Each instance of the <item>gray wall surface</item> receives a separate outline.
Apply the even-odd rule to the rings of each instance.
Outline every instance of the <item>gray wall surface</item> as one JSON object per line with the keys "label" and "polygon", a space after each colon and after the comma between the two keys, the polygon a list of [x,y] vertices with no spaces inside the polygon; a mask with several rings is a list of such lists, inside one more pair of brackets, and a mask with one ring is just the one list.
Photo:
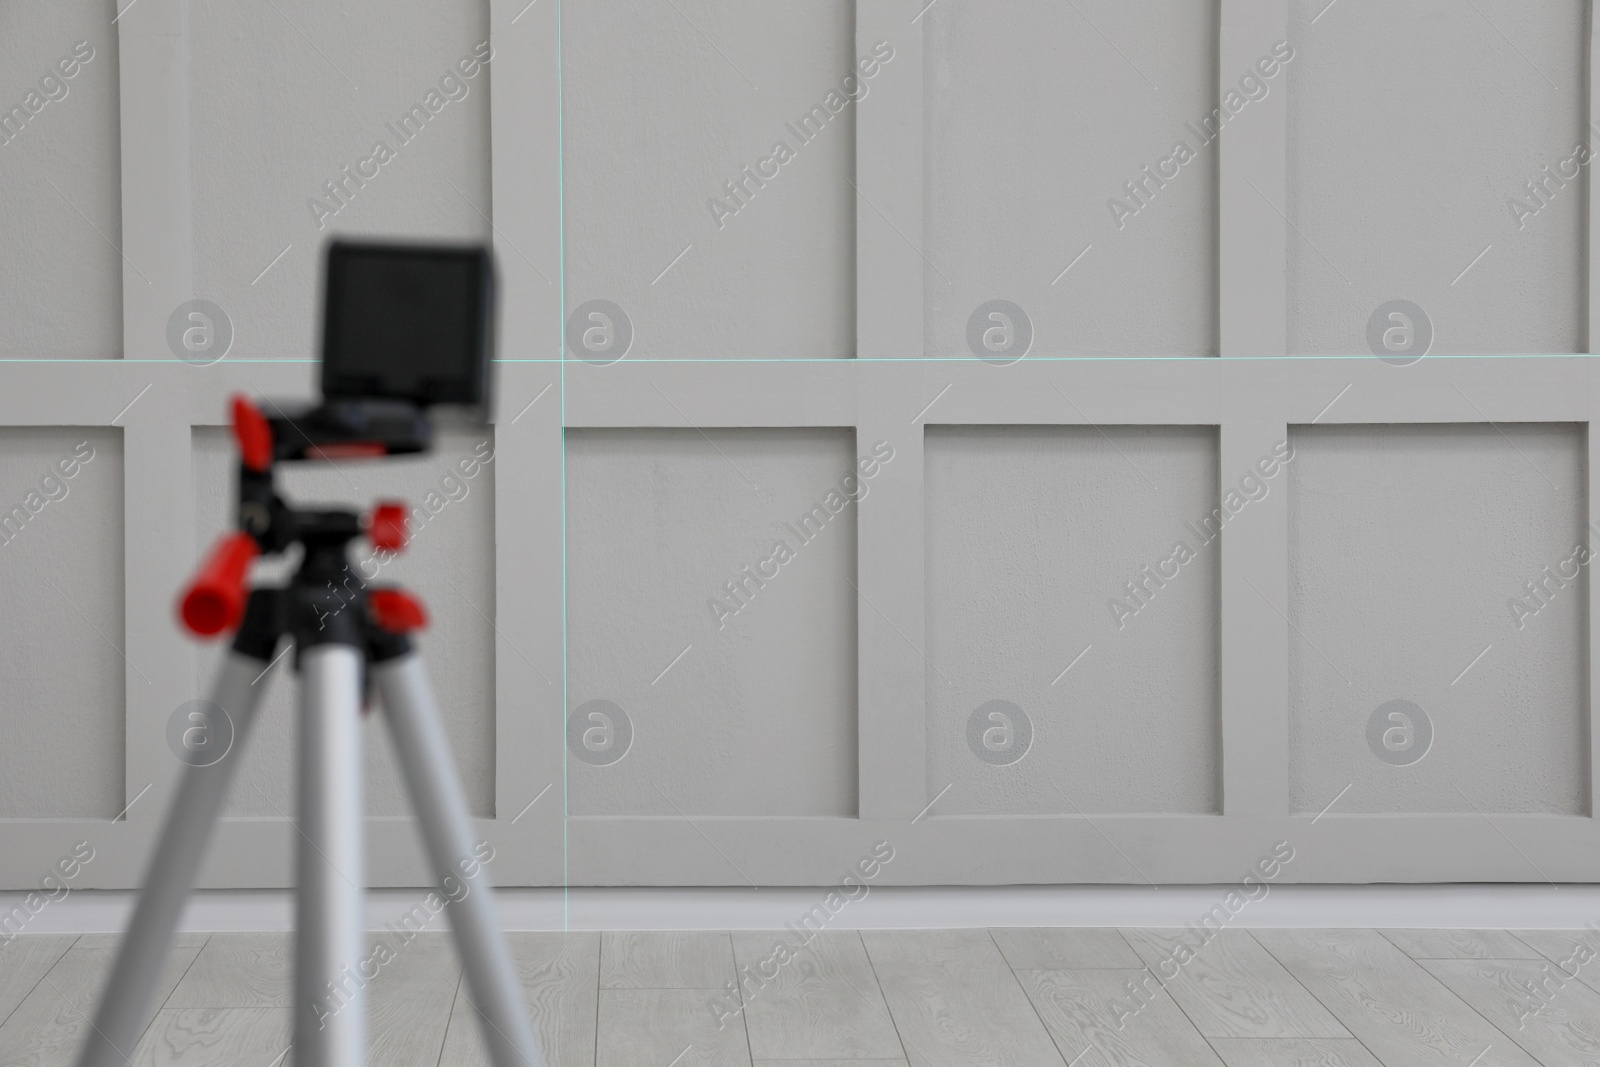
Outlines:
{"label": "gray wall surface", "polygon": [[[630,0],[596,0],[564,6],[562,27],[565,292],[570,308],[600,298],[625,307],[637,330],[633,358],[847,357],[854,352],[853,176],[855,151],[854,105],[844,104],[802,129],[802,120],[855,65],[853,6],[846,0],[814,0],[792,5],[747,5],[699,0],[676,7]],[[758,170],[782,140],[794,157]],[[728,192],[724,183],[742,183],[743,191]]]}
{"label": "gray wall surface", "polygon": [[[114,358],[121,354],[120,171],[118,97],[119,54],[112,1],[60,5],[8,4],[0,15],[0,70],[6,71],[0,100],[10,122],[0,129],[0,167],[7,205],[0,215],[0,246],[10,250],[0,263],[0,288],[5,294],[0,323],[0,357]],[[16,107],[24,107],[25,120],[14,117]]]}
{"label": "gray wall surface", "polygon": [[[1033,320],[1035,355],[1208,356],[1217,354],[1217,153],[1183,129],[1209,112],[1217,83],[1218,2],[1167,3],[1160,0],[1075,6],[1030,0],[1008,4],[939,3],[928,10],[926,21],[925,116],[926,352],[970,358],[964,331],[973,307],[1000,297],[1022,306]],[[1178,136],[1187,136],[1197,154],[1170,182],[1148,184],[1149,205],[1114,228],[1107,201],[1171,151]],[[1061,272],[1081,254],[1070,275]]]}
{"label": "gray wall surface", "polygon": [[[227,519],[230,394],[310,397],[321,245],[336,233],[492,242],[501,276],[498,393],[491,427],[448,426],[428,457],[291,472],[285,486],[303,500],[404,498],[427,509],[413,547],[382,574],[421,593],[433,618],[423,643],[480,832],[496,844],[495,880],[520,885],[832,884],[880,839],[897,848],[881,879],[898,884],[1230,882],[1284,840],[1290,881],[1593,881],[1600,873],[1590,684],[1598,634],[1587,581],[1600,383],[1585,357],[1595,344],[1593,10],[1580,0],[1130,0],[814,0],[778,7],[713,0],[501,0],[455,5],[137,3],[0,6],[0,799],[0,888],[28,887],[79,839],[98,849],[82,885],[132,886],[181,770],[164,737],[171,716],[202,692],[219,655],[176,629],[172,597]],[[293,852],[292,673],[280,668],[204,877],[209,886],[286,886]],[[385,886],[425,880],[404,795],[376,719],[366,729],[371,880]],[[208,301],[209,350],[180,343],[194,299]],[[94,451],[68,478],[56,464],[80,446]]]}
{"label": "gray wall surface", "polygon": [[[1218,813],[1221,805],[1217,616],[1219,557],[1186,528],[1206,516],[1217,496],[1217,436],[1210,428],[1046,427],[934,427],[927,431],[927,653],[935,668],[928,676],[929,796],[951,781],[947,812],[971,814],[1095,812]],[[1115,615],[1106,603],[1124,597],[1124,583],[1145,581],[1140,568],[1168,558],[1178,540],[1189,541],[1196,554],[1170,581],[1148,585],[1149,604]],[[971,715],[993,699],[1016,706],[996,721],[980,715],[996,763],[975,759],[969,741]],[[1009,727],[1030,732],[1033,749],[1011,762],[1023,741],[1003,736]]]}
{"label": "gray wall surface", "polygon": [[[575,430],[568,439],[568,690],[573,711],[588,729],[582,710],[591,700],[610,700],[631,718],[633,750],[613,764],[576,761],[569,766],[569,810],[580,815],[659,814],[665,809],[691,815],[852,816],[856,815],[856,665],[854,505],[832,512],[823,501],[855,467],[853,436],[848,430],[811,429],[713,430]],[[575,755],[589,756],[580,739]]]}
{"label": "gray wall surface", "polygon": [[[1378,813],[1402,810],[1588,814],[1584,632],[1588,583],[1586,568],[1566,565],[1574,547],[1591,541],[1576,488],[1585,478],[1583,428],[1569,424],[1468,426],[1446,424],[1381,428],[1309,427],[1291,434],[1296,456],[1289,470],[1290,574],[1289,619],[1305,639],[1290,645],[1292,808],[1315,813],[1345,784],[1353,783],[1344,810]],[[1365,738],[1346,725],[1392,700],[1405,700],[1421,711],[1414,726],[1432,737],[1427,756],[1399,769],[1372,759]],[[1535,600],[1523,585],[1545,583]],[[1553,581],[1542,571],[1557,566]]]}
{"label": "gray wall surface", "polygon": [[0,750],[6,753],[0,781],[0,818],[115,817],[124,805],[123,744],[124,663],[113,635],[121,634],[124,613],[122,539],[122,441],[116,428],[8,427],[1,432],[0,500],[5,500],[0,554],[0,594],[11,608],[3,613],[1,650],[7,683],[0,691]]}
{"label": "gray wall surface", "polygon": [[[1437,324],[1434,353],[1572,352],[1581,350],[1584,335],[1587,169],[1574,166],[1551,182],[1541,168],[1556,168],[1595,138],[1588,128],[1589,5],[1580,0],[1529,3],[1489,0],[1462,5],[1443,0],[1346,0],[1312,25],[1321,4],[1294,4],[1289,36],[1303,51],[1288,67],[1290,199],[1288,203],[1291,352],[1336,353],[1349,350],[1348,325],[1385,300],[1408,299],[1427,309]],[[1523,186],[1548,181],[1539,197]]]}

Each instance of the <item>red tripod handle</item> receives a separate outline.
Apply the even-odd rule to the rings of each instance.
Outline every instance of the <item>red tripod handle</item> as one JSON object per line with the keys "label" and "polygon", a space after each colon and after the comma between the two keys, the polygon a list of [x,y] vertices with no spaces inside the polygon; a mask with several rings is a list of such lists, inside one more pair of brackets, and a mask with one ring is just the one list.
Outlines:
{"label": "red tripod handle", "polygon": [[233,430],[243,464],[251,470],[259,473],[267,471],[271,464],[273,456],[273,437],[270,425],[259,409],[243,395],[235,395],[232,400],[232,414]]}
{"label": "red tripod handle", "polygon": [[249,534],[238,532],[226,536],[218,543],[184,594],[180,604],[180,616],[185,626],[196,635],[204,637],[213,636],[236,627],[242,619],[248,596],[246,581],[250,565],[259,554],[257,543]]}

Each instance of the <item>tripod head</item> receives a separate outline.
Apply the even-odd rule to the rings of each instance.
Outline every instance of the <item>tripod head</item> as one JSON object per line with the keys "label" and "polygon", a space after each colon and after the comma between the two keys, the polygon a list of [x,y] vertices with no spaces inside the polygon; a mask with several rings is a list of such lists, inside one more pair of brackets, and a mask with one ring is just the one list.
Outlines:
{"label": "tripod head", "polygon": [[[335,242],[327,249],[323,317],[322,402],[290,412],[270,401],[271,417],[242,395],[232,399],[232,426],[238,453],[236,531],[220,540],[179,602],[183,625],[198,637],[212,637],[238,627],[246,614],[248,569],[257,557],[281,554],[298,543],[306,552],[294,583],[302,592],[325,580],[330,587],[347,572],[346,553],[349,542],[365,534],[380,551],[398,552],[406,545],[407,506],[386,501],[365,515],[349,509],[298,509],[279,496],[273,478],[276,463],[371,458],[429,451],[433,441],[428,407],[446,404],[487,411],[491,338],[493,273],[488,249],[476,247]],[[399,590],[361,590],[357,593],[379,627],[399,634],[424,624],[421,605]]]}

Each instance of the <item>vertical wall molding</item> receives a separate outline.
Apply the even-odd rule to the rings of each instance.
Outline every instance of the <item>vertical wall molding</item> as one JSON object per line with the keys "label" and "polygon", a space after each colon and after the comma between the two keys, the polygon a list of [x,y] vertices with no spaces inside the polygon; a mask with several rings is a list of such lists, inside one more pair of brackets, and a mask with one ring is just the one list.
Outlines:
{"label": "vertical wall molding", "polygon": [[[914,820],[942,784],[929,791],[927,780],[927,691],[924,504],[925,498],[924,426],[895,366],[881,363],[857,366],[859,391],[856,451],[866,457],[878,441],[887,441],[894,450],[893,459],[879,470],[871,492],[857,504],[857,616],[858,636],[859,814],[862,819]],[[925,390],[932,397],[941,387]]]}
{"label": "vertical wall molding", "polygon": [[[1280,492],[1260,512],[1229,526],[1221,538],[1220,671],[1222,810],[1226,816],[1282,816],[1288,810],[1288,625],[1287,621],[1288,521],[1286,493]],[[1223,357],[1288,355],[1287,233],[1287,90],[1270,94],[1224,128],[1219,140],[1218,265],[1219,355]],[[1253,386],[1259,376],[1223,373],[1228,387],[1219,443],[1219,490],[1224,495],[1253,464],[1287,436],[1285,423],[1269,414],[1275,406],[1269,391]],[[1241,75],[1288,35],[1288,0],[1221,0],[1218,52],[1218,109]]]}
{"label": "vertical wall molding", "polygon": [[925,0],[858,0],[856,7],[856,56],[869,55],[876,41],[887,41],[896,51],[892,66],[874,83],[873,92],[856,105],[856,224],[857,356],[861,358],[902,358],[923,356],[924,214],[923,210],[924,94],[923,81]]}
{"label": "vertical wall molding", "polygon": [[[498,354],[503,359],[561,359],[561,306],[562,174],[559,4],[508,0],[490,0],[490,39],[494,57],[490,72],[492,230],[500,283]],[[517,416],[523,402],[502,392],[501,405],[508,418]]]}
{"label": "vertical wall molding", "polygon": [[[1600,603],[1597,599],[1592,565],[1584,592],[1586,600],[1584,615],[1587,633],[1584,668],[1581,690],[1584,709],[1584,743],[1587,747],[1588,780],[1583,812],[1593,823],[1596,813],[1596,789],[1600,779],[1600,739],[1596,735],[1595,707],[1596,693],[1596,665],[1600,663]],[[1600,501],[1600,434],[1596,433],[1594,420],[1585,422],[1586,476],[1584,483],[1584,539],[1592,548],[1600,543],[1600,523],[1595,501]],[[1600,378],[1589,376],[1589,413],[1600,411]]]}
{"label": "vertical wall molding", "polygon": [[[1220,631],[1220,674],[1222,809],[1226,816],[1278,816],[1288,813],[1287,750],[1288,643],[1287,608],[1288,539],[1286,494],[1281,493],[1260,512],[1229,526],[1221,538]],[[1220,357],[1287,355],[1287,90],[1270,94],[1224,128],[1218,143],[1218,312]],[[1240,76],[1288,34],[1288,0],[1220,0],[1217,109]],[[1229,388],[1219,438],[1219,491],[1225,496],[1237,479],[1287,435],[1283,421],[1261,415],[1272,406],[1239,375],[1223,374],[1225,380],[1238,378],[1242,392]]]}
{"label": "vertical wall molding", "polygon": [[[171,597],[195,559],[190,432],[179,385],[172,374],[152,374],[148,390],[123,416],[125,577],[123,634],[118,636],[125,659],[125,803],[141,799],[126,814],[129,822],[154,822],[163,816],[180,767],[163,746],[165,716],[192,696],[193,654],[170,621]],[[145,360],[171,358],[165,328],[172,311],[193,297],[192,205],[189,116],[189,48],[186,0],[148,0],[122,5],[116,21],[119,75],[123,358]],[[151,794],[139,798],[147,783]]]}
{"label": "vertical wall molding", "polygon": [[[1597,741],[1595,719],[1595,670],[1600,661],[1600,610],[1595,593],[1595,582],[1586,585],[1587,658],[1584,682],[1585,723],[1589,762],[1587,814],[1594,819],[1596,782],[1600,782],[1600,745]],[[1600,183],[1595,182],[1592,165],[1585,177],[1588,200],[1586,205],[1587,227],[1586,261],[1587,283],[1585,350],[1592,355],[1600,351]],[[1600,58],[1600,27],[1597,23],[1597,4],[1591,0],[1587,11],[1588,61],[1586,66],[1587,94],[1585,117],[1587,142],[1593,146],[1597,139],[1597,121],[1600,117],[1600,80],[1596,77],[1597,62]],[[1596,502],[1600,500],[1600,443],[1592,420],[1585,425],[1586,466],[1585,505],[1586,539],[1595,534],[1597,516]],[[1600,410],[1600,382],[1590,378],[1590,411]]]}
{"label": "vertical wall molding", "polygon": [[[923,523],[923,422],[883,366],[857,365],[858,388],[857,451],[864,456],[879,439],[889,441],[896,453],[857,515],[859,783],[859,815],[864,819],[913,819],[927,805],[924,528]],[[856,110],[856,354],[859,360],[921,357],[924,353],[923,243],[924,35],[926,0],[857,0],[855,56],[869,55],[880,40],[894,48],[894,61]]]}
{"label": "vertical wall molding", "polygon": [[[1587,199],[1586,209],[1587,223],[1586,257],[1587,291],[1585,351],[1590,354],[1600,353],[1600,183],[1595,182],[1592,166],[1585,174]],[[1584,103],[1587,142],[1592,146],[1600,137],[1600,79],[1596,78],[1597,63],[1600,59],[1600,28],[1597,24],[1597,4],[1591,0],[1587,14],[1588,51],[1585,74],[1587,79],[1587,97]]]}
{"label": "vertical wall molding", "polygon": [[[1280,816],[1288,814],[1288,712],[1289,677],[1288,570],[1289,566],[1287,473],[1280,470],[1276,477],[1260,479],[1273,487],[1270,496],[1228,525],[1221,536],[1220,615],[1220,675],[1222,810],[1225,816]],[[1262,413],[1266,398],[1242,380],[1227,390],[1219,448],[1219,484],[1224,501],[1256,463],[1287,438],[1287,424]]]}
{"label": "vertical wall molding", "polygon": [[[1282,356],[1287,354],[1287,209],[1287,91],[1273,92],[1224,128],[1219,140],[1218,246],[1219,250],[1219,351],[1222,356]],[[1221,0],[1217,108],[1240,76],[1270,51],[1273,44],[1288,37],[1288,0]]]}
{"label": "vertical wall molding", "polygon": [[495,563],[494,643],[495,829],[510,836],[544,879],[557,884],[562,878],[561,848],[565,797],[563,685],[562,444],[560,367],[552,362],[503,363],[499,369],[500,408],[505,414],[494,427]]}
{"label": "vertical wall molding", "polygon": [[[195,691],[195,650],[191,639],[176,625],[174,601],[206,547],[194,541],[195,518],[190,399],[174,373],[145,375],[149,388],[119,421],[123,429],[124,499],[125,634],[123,639],[125,711],[125,803],[133,804],[125,817],[131,822],[157,825],[164,817],[184,766],[166,747],[166,719],[186,701],[208,696],[209,678]],[[281,674],[276,684],[293,684]],[[180,364],[165,371],[190,370]]]}
{"label": "vertical wall molding", "polygon": [[496,831],[511,838],[535,881],[565,883],[564,531],[563,428],[565,385],[562,369],[562,180],[560,34],[560,3],[490,0],[492,233],[499,276],[498,368],[495,425],[495,643]]}
{"label": "vertical wall molding", "polygon": [[167,318],[177,306],[193,298],[191,174],[189,132],[189,50],[186,0],[147,0],[122,6],[118,20],[123,296],[123,353],[126,358],[170,358],[165,335]]}

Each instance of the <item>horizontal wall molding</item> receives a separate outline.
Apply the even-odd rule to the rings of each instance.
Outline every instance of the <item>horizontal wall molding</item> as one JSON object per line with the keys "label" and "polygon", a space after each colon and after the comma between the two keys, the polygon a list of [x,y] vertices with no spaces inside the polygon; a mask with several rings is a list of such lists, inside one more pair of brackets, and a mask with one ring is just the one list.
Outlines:
{"label": "horizontal wall molding", "polygon": [[[1232,917],[1234,928],[1527,929],[1578,930],[1600,913],[1600,887],[1578,885],[1281,885]],[[850,930],[989,928],[1000,915],[1010,927],[1178,927],[1209,911],[1228,890],[1218,885],[1162,886],[879,887],[833,917],[830,929]],[[817,904],[820,888],[687,888],[504,889],[496,897],[503,924],[507,931],[780,930]],[[281,932],[294,930],[294,898],[288,891],[216,891],[197,896],[183,916],[180,932]],[[39,914],[28,930],[42,935],[119,932],[132,912],[135,896],[124,891],[71,896]],[[367,928],[385,930],[417,904],[416,889],[372,890],[367,896]],[[22,893],[0,895],[0,913],[22,903]]]}
{"label": "horizontal wall molding", "polygon": [[[565,381],[559,400],[567,427],[855,426],[865,419],[860,405],[875,392],[866,377],[885,376],[895,395],[876,402],[905,410],[902,424],[1089,425],[1222,425],[1233,393],[1248,388],[1256,416],[1293,424],[1588,421],[1593,410],[1592,386],[1600,382],[1600,365],[1587,355],[1522,357],[1431,357],[1407,367],[1391,367],[1370,356],[1258,359],[1028,359],[1006,368],[971,359],[774,361],[626,361],[602,368],[573,361],[500,361],[499,409],[516,417],[542,384]],[[197,426],[227,425],[229,397],[239,394],[305,402],[314,396],[314,364],[308,361],[224,362],[200,369],[177,361],[0,361],[0,426],[129,425],[142,419],[145,402],[155,396],[166,412]]]}

